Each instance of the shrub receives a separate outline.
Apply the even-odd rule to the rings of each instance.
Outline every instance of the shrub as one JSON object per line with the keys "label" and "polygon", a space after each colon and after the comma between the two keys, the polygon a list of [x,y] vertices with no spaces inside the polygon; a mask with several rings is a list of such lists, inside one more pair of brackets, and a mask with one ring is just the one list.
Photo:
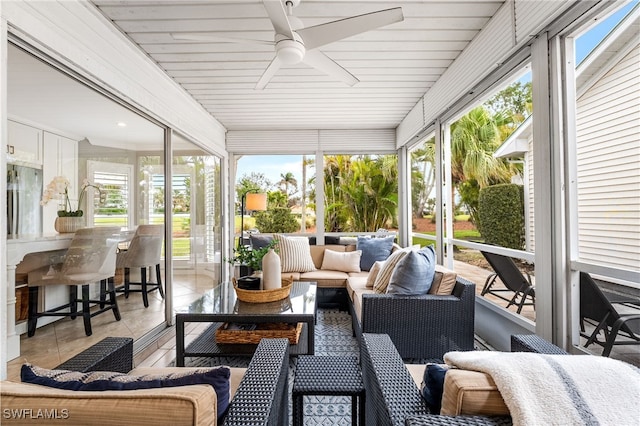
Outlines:
{"label": "shrub", "polygon": [[271,208],[266,211],[257,213],[255,217],[256,221],[256,227],[263,233],[289,233],[294,232],[300,229],[300,226],[295,217],[287,207],[277,207],[275,208]]}
{"label": "shrub", "polygon": [[478,214],[481,234],[486,243],[519,250],[523,249],[525,240],[524,217],[524,195],[522,186],[514,184],[501,184],[482,188],[479,193]]}

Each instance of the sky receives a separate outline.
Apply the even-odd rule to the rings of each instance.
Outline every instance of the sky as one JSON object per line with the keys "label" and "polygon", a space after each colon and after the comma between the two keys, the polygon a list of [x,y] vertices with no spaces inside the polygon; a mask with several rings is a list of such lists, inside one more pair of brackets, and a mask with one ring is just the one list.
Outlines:
{"label": "sky", "polygon": [[[238,163],[238,180],[244,175],[255,171],[263,173],[274,184],[281,180],[281,175],[289,172],[293,173],[297,181],[300,183],[302,178],[302,155],[273,155],[271,156],[245,156],[240,159]],[[628,14],[630,10],[640,2],[640,0],[634,0],[627,5],[605,19],[576,39],[576,63],[579,64],[594,48],[617,24],[622,18]],[[313,177],[314,169],[307,170],[307,178]],[[530,72],[526,78],[530,81],[531,77]]]}

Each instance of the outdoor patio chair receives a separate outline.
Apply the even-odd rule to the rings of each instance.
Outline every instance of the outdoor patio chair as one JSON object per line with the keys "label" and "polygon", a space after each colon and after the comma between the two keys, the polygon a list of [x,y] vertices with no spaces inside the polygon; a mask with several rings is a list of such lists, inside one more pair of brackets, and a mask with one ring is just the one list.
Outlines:
{"label": "outdoor patio chair", "polygon": [[[488,252],[480,251],[496,273],[488,275],[482,290],[481,295],[490,294],[508,302],[507,308],[513,305],[518,305],[517,313],[521,313],[522,308],[526,305],[535,307],[535,289],[533,285],[529,273],[525,276],[510,257]],[[497,278],[500,279],[506,288],[493,288]],[[511,298],[501,295],[505,292],[514,293]],[[527,299],[531,300],[528,303]]]}
{"label": "outdoor patio chair", "polygon": [[[603,346],[602,356],[608,357],[614,345],[640,345],[640,337],[637,333],[640,328],[640,310],[635,314],[620,314],[614,307],[615,302],[610,301],[594,280],[588,273],[580,272],[580,312],[581,336],[587,338],[584,348],[593,343]],[[585,323],[592,323],[596,327],[591,334],[586,333]],[[597,339],[601,330],[604,335],[605,341]],[[616,341],[618,335],[628,339]],[[629,323],[633,323],[636,330],[635,333]]]}

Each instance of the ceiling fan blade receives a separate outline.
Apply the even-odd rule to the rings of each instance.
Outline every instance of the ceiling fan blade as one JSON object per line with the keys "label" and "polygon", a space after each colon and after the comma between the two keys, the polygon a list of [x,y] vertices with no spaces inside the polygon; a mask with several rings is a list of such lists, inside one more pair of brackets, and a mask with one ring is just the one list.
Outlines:
{"label": "ceiling fan blade", "polygon": [[328,75],[333,77],[340,81],[352,86],[359,82],[359,80],[345,69],[323,53],[317,50],[307,51],[303,60],[303,62],[323,72]]}
{"label": "ceiling fan blade", "polygon": [[208,33],[170,33],[171,37],[176,40],[196,41],[215,42],[240,43],[269,45],[273,46],[275,42],[270,41],[229,37],[220,36]]}
{"label": "ceiling fan blade", "polygon": [[255,87],[255,90],[260,90],[264,89],[271,79],[281,67],[282,63],[280,59],[276,56],[269,65],[260,78]]}
{"label": "ceiling fan blade", "polygon": [[289,39],[294,39],[293,31],[290,24],[285,8],[281,0],[263,0],[265,8],[274,28],[276,33],[286,36]]}
{"label": "ceiling fan blade", "polygon": [[296,30],[297,34],[301,36],[307,50],[316,48],[355,35],[394,23],[403,21],[404,19],[401,7],[397,7],[343,19],[302,29]]}

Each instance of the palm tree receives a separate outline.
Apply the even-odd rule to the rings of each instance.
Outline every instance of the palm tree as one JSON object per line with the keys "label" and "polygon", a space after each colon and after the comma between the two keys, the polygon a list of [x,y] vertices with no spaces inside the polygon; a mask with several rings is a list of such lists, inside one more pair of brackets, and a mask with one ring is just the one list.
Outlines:
{"label": "palm tree", "polygon": [[281,179],[278,183],[278,184],[282,189],[283,187],[283,191],[287,196],[287,198],[290,194],[289,191],[289,187],[291,186],[295,188],[297,188],[297,181],[295,177],[292,172],[286,172],[288,173],[283,173],[280,175]]}
{"label": "palm tree", "polygon": [[[502,159],[495,158],[493,154],[502,142],[500,128],[507,121],[502,114],[491,115],[487,109],[479,105],[452,125],[451,138],[451,171],[452,177],[451,200],[454,201],[454,190],[464,183],[481,188],[495,184],[509,182],[513,172],[512,167]],[[477,213],[474,209],[473,203],[466,203],[470,210],[473,222],[477,224]]]}
{"label": "palm tree", "polygon": [[412,161],[414,169],[418,165],[422,166],[422,170],[412,170],[412,186],[417,192],[413,191],[416,195],[415,203],[413,203],[413,212],[415,217],[421,217],[424,211],[429,196],[434,188],[436,175],[435,172],[435,137],[425,141],[420,148],[412,152]]}

